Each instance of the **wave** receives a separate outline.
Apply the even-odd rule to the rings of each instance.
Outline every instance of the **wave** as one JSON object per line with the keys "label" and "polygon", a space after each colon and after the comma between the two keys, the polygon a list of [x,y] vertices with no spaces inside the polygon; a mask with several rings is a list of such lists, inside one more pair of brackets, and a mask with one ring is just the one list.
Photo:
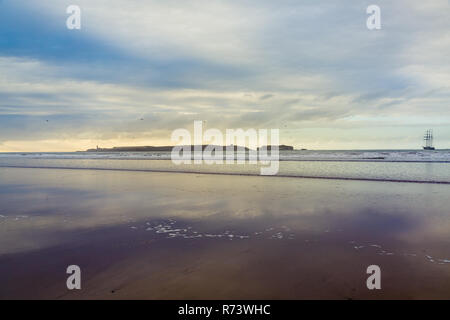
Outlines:
{"label": "wave", "polygon": [[[429,162],[450,163],[450,150],[437,150],[433,151],[415,150],[375,150],[353,151],[329,151],[297,150],[295,151],[281,151],[279,157],[281,161],[327,161],[382,162]],[[4,158],[13,159],[88,159],[95,160],[99,159],[116,160],[171,160],[171,152],[74,152],[71,153],[0,153],[0,159]]]}
{"label": "wave", "polygon": [[397,183],[433,184],[450,185],[450,181],[430,180],[395,179],[385,178],[356,177],[334,176],[301,175],[293,174],[262,175],[254,173],[242,172],[213,172],[194,170],[180,170],[158,169],[114,168],[83,167],[66,167],[44,166],[24,166],[4,165],[0,165],[0,168],[40,169],[71,170],[84,170],[107,171],[132,172],[166,173],[194,174],[211,175],[243,176],[277,178],[293,178],[310,179],[333,180],[356,181],[382,182]]}

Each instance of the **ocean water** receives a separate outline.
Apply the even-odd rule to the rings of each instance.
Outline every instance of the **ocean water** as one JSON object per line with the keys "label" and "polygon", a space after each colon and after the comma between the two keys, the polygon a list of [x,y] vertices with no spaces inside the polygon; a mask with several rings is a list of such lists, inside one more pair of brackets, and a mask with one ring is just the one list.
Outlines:
{"label": "ocean water", "polygon": [[[450,163],[450,149],[429,151],[421,150],[308,150],[280,151],[280,160],[285,161],[365,161],[388,162],[445,162]],[[171,152],[73,152],[58,153],[54,152],[30,153],[24,152],[22,153],[0,153],[0,159],[122,159],[145,160],[170,160]]]}
{"label": "ocean water", "polygon": [[[313,151],[304,150],[300,151],[280,151],[280,160],[278,176],[293,177],[320,178],[354,180],[374,180],[381,181],[437,183],[450,184],[450,150],[427,151],[417,150],[380,150],[348,151]],[[112,170],[143,171],[174,172],[189,172],[215,174],[259,175],[262,164],[225,164],[221,165],[193,164],[176,165],[171,161],[169,152],[114,152],[109,153],[81,152],[73,153],[0,153],[0,167],[19,167],[81,169]]]}

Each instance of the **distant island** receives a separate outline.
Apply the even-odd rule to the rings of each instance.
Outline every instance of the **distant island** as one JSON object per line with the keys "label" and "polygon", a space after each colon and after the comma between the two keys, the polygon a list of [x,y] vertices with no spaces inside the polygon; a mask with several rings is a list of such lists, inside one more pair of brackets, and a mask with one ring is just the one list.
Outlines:
{"label": "distant island", "polygon": [[[174,146],[128,146],[108,148],[99,148],[97,145],[97,148],[88,149],[86,152],[171,152]],[[278,147],[280,151],[292,151],[295,149],[291,146],[283,145],[279,145]],[[240,151],[250,151],[250,148],[240,146],[232,145],[235,151],[239,150]],[[192,145],[190,146],[181,146],[185,148],[183,149],[191,148],[192,151],[196,147],[201,147],[203,151],[209,145],[205,145],[199,146]],[[270,146],[264,146],[256,149],[259,151],[265,149],[270,151],[274,147],[269,145]],[[228,148],[225,146],[217,146],[216,144],[215,148]]]}
{"label": "distant island", "polygon": [[173,148],[173,146],[127,146],[123,147],[103,148],[96,147],[98,148],[89,149],[85,151],[87,152],[139,152],[160,151],[171,151]]}
{"label": "distant island", "polygon": [[[294,150],[293,146],[283,145],[279,145],[278,147],[279,151],[292,151]],[[257,148],[258,152],[260,150],[269,150],[269,151],[274,147],[270,145],[266,146],[265,146]]]}

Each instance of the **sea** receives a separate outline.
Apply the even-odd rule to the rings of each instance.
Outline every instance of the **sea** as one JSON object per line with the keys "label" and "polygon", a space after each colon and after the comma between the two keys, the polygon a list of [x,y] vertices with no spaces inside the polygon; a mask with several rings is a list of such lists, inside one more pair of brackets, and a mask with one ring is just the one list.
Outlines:
{"label": "sea", "polygon": [[[295,151],[280,151],[278,177],[287,177],[329,179],[358,180],[450,184],[450,150],[438,150],[432,151],[416,150],[297,150]],[[109,170],[143,171],[156,172],[188,172],[212,174],[260,175],[261,164],[232,164],[184,164],[178,165],[172,162],[170,152],[103,152],[31,153],[0,153],[0,167],[38,168]]]}

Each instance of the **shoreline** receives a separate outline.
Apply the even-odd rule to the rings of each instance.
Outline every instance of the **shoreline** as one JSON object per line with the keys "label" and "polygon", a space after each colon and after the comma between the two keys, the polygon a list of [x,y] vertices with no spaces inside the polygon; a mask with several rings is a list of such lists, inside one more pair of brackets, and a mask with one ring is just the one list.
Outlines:
{"label": "shoreline", "polygon": [[354,177],[336,177],[318,176],[296,175],[288,175],[284,174],[280,175],[265,175],[246,173],[236,173],[214,172],[199,171],[177,170],[140,169],[109,168],[93,168],[85,167],[87,168],[75,167],[54,167],[32,166],[16,166],[0,165],[0,168],[34,169],[45,169],[68,170],[112,171],[127,172],[171,173],[192,174],[218,175],[237,176],[242,176],[282,178],[316,179],[323,180],[361,181],[374,182],[404,183],[450,185],[450,181],[435,181],[417,180],[395,179],[360,178]]}

